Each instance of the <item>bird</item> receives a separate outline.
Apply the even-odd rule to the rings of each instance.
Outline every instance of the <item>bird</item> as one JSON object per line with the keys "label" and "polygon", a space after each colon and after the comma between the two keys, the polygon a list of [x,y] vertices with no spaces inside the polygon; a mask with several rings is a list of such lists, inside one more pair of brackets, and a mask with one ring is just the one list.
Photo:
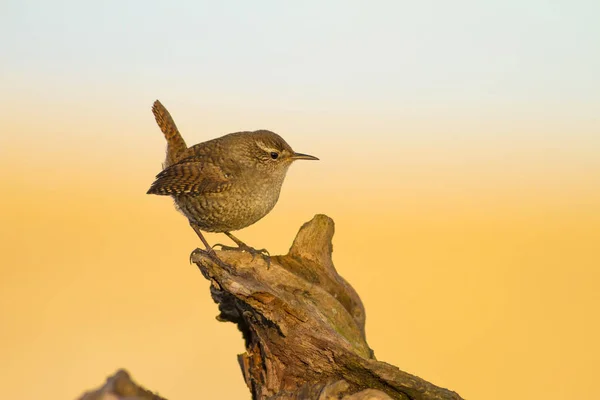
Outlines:
{"label": "bird", "polygon": [[245,131],[232,133],[188,147],[169,112],[158,99],[151,108],[155,119],[167,142],[166,156],[162,171],[156,177],[146,194],[172,196],[176,207],[183,214],[206,248],[205,253],[218,260],[216,254],[201,232],[225,233],[238,247],[215,244],[225,250],[247,251],[254,256],[261,253],[268,260],[269,254],[265,249],[255,250],[230,233],[250,226],[264,217],[273,209],[279,199],[280,191],[290,165],[297,160],[318,160],[318,158],[307,154],[295,152],[281,136],[268,130]]}

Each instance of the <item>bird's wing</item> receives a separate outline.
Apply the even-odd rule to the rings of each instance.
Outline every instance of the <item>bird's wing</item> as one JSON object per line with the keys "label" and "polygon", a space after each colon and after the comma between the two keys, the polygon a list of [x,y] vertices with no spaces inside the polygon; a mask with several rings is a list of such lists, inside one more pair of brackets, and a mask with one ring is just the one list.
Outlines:
{"label": "bird's wing", "polygon": [[210,193],[218,193],[228,190],[231,185],[231,174],[227,173],[221,168],[212,163],[200,160],[196,157],[191,157],[183,160],[176,164],[170,166],[157,175],[155,181],[151,186],[147,193],[161,195],[174,195],[185,194],[196,195]]}

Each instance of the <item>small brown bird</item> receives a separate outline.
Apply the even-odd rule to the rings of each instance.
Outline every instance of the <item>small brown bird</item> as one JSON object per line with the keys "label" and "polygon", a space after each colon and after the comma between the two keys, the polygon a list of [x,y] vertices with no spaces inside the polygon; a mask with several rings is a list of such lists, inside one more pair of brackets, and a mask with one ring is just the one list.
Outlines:
{"label": "small brown bird", "polygon": [[244,228],[258,221],[271,211],[278,201],[280,190],[289,167],[296,160],[319,160],[315,157],[295,152],[280,136],[272,132],[265,130],[232,133],[215,139],[187,147],[171,116],[164,106],[158,100],[154,102],[152,110],[157,122],[167,141],[166,159],[161,173],[159,173],[147,193],[172,196],[178,209],[188,218],[190,224],[202,241],[210,255],[216,257],[214,251],[202,235],[201,231],[214,232],[223,232],[239,246],[235,248],[220,245],[223,249],[248,251],[253,254],[269,254],[264,249],[256,250],[248,246],[234,236],[229,232]]}

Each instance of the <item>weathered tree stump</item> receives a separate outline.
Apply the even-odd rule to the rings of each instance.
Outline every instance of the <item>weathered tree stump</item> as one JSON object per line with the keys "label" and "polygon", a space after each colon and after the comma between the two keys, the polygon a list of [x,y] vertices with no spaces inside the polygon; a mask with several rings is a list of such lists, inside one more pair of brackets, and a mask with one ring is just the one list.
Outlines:
{"label": "weathered tree stump", "polygon": [[366,341],[365,332],[365,311],[357,292],[336,272],[331,258],[334,222],[326,215],[316,215],[312,220],[303,225],[287,255],[271,257],[270,265],[261,257],[242,252],[230,251],[216,252],[224,263],[216,263],[203,252],[193,252],[191,258],[211,284],[211,295],[220,308],[219,320],[236,323],[245,341],[246,352],[238,356],[243,375],[254,399],[342,399],[346,400],[385,399],[427,400],[432,399],[462,399],[457,393],[441,388],[386,363],[376,360]]}
{"label": "weathered tree stump", "polygon": [[334,222],[326,215],[317,215],[300,229],[288,254],[272,257],[270,266],[260,257],[252,258],[251,254],[236,252],[219,252],[219,257],[231,268],[222,268],[205,255],[198,253],[193,255],[192,259],[211,283],[211,295],[219,305],[219,320],[235,322],[245,338],[246,352],[238,357],[245,380],[255,399],[322,399],[337,398],[358,399],[396,398],[401,399],[461,399],[456,393],[438,387],[388,364],[376,360],[365,339],[365,311],[357,292],[336,272],[331,258]]}

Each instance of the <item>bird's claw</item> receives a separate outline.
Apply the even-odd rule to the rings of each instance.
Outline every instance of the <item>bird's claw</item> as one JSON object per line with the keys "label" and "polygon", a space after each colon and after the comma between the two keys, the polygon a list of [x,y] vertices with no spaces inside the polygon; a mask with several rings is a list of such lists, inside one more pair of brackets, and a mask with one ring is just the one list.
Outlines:
{"label": "bird's claw", "polygon": [[229,266],[221,260],[217,255],[215,251],[211,248],[210,248],[206,250],[199,248],[197,248],[191,252],[189,258],[190,264],[194,263],[193,262],[193,257],[198,254],[201,254],[209,258],[218,264],[222,266]]}
{"label": "bird's claw", "polygon": [[195,248],[190,254],[190,258],[189,256],[190,263],[193,263],[192,259],[195,255],[200,254],[204,255],[212,259],[218,257],[212,248],[210,248],[206,250],[199,248]]}

